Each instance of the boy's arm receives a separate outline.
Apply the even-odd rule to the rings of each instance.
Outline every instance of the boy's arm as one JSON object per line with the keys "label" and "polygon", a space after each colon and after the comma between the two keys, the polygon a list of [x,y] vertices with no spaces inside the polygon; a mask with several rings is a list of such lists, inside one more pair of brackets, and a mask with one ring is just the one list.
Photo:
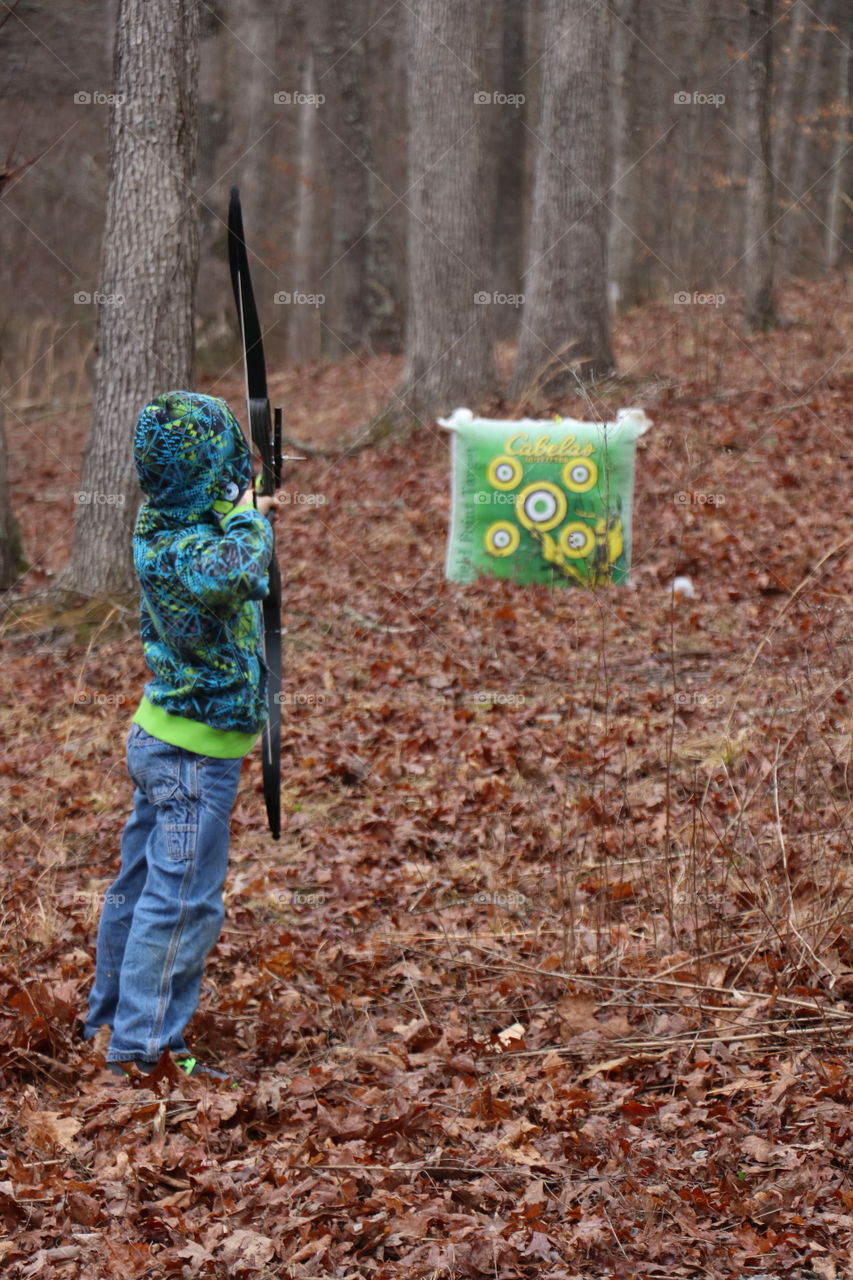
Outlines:
{"label": "boy's arm", "polygon": [[201,602],[212,607],[229,606],[228,612],[235,612],[248,600],[265,598],[269,588],[268,571],[273,549],[273,536],[270,522],[260,510],[242,502],[220,517],[221,533],[211,526],[205,526],[185,535],[178,549],[175,565],[176,571],[190,593]]}

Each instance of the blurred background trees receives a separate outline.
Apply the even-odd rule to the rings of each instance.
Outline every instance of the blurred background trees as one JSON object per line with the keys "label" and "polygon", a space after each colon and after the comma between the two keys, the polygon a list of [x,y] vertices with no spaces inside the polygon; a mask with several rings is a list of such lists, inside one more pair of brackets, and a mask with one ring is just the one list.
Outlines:
{"label": "blurred background trees", "polygon": [[[697,292],[746,299],[745,327],[763,328],[776,322],[775,285],[786,279],[850,270],[853,206],[849,190],[851,3],[847,0],[617,0],[591,6],[571,0],[414,0],[410,2],[317,0],[210,0],[181,6],[183,20],[198,7],[199,106],[174,48],[182,27],[166,18],[148,59],[137,49],[152,101],[174,100],[174,120],[143,110],[123,196],[107,206],[117,0],[15,0],[0,23],[0,166],[9,177],[0,193],[0,390],[8,431],[22,413],[67,411],[90,402],[96,343],[115,368],[139,367],[140,344],[157,349],[158,385],[227,374],[239,356],[227,274],[224,219],[229,185],[240,184],[270,367],[404,355],[398,381],[388,387],[387,410],[425,420],[461,404],[493,400],[518,409],[530,387],[562,389],[613,368],[608,328],[616,314],[652,299],[674,305]],[[97,303],[100,263],[110,263],[117,293],[131,261],[140,262],[154,308],[194,306],[195,371],[182,336],[169,356],[159,348],[163,327],[120,324]],[[181,164],[173,177],[196,216],[170,222],[171,198],[143,158],[174,125]],[[193,261],[193,222],[200,240],[196,299],[184,267]],[[128,396],[117,395],[104,413],[125,419]],[[175,259],[175,280],[162,276],[162,253]]]}
{"label": "blurred background trees", "polygon": [[[595,169],[607,166],[596,215],[609,246],[604,285],[611,312],[684,290],[745,291],[747,213],[761,197],[750,195],[754,73],[764,54],[751,29],[751,0],[615,0],[594,9],[601,29],[591,45],[584,30],[562,37],[576,6],[543,0],[504,0],[467,6],[469,31],[441,44],[451,5],[423,0],[409,6],[377,0],[285,0],[273,8],[256,0],[218,0],[200,5],[202,30],[197,198],[201,235],[197,322],[199,371],[216,372],[236,354],[228,308],[223,219],[229,185],[239,183],[250,225],[271,363],[401,350],[414,303],[430,308],[429,331],[445,313],[450,336],[459,299],[451,282],[443,300],[421,297],[430,252],[447,253],[427,226],[454,186],[480,245],[454,278],[462,291],[540,297],[531,275],[546,223],[571,218],[573,184],[597,186],[562,147],[586,147],[597,134]],[[48,7],[22,0],[0,30],[0,155],[10,166],[40,155],[1,195],[2,383],[14,406],[49,398],[86,399],[92,365],[96,307],[73,299],[95,291],[105,217],[115,1],[57,0]],[[852,213],[848,186],[850,48],[853,7],[844,0],[776,0],[770,24],[764,0],[756,19],[772,27],[768,114],[772,178],[772,240],[781,277],[808,276],[849,266]],[[522,338],[525,306],[498,302],[477,311],[478,321],[502,338]],[[549,253],[551,287],[579,298],[562,242]],[[566,310],[563,331],[541,335],[550,346],[578,341],[578,315]],[[442,56],[448,64],[430,96],[429,77]],[[552,87],[577,87],[587,77],[574,105]],[[447,155],[440,158],[429,138],[447,134]],[[569,118],[584,107],[589,115],[573,131]],[[555,184],[550,192],[542,185],[551,165]]]}

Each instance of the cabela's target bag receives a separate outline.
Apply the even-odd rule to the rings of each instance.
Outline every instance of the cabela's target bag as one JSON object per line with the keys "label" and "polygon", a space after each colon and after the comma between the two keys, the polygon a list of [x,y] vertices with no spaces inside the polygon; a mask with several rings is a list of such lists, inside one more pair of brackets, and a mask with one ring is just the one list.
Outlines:
{"label": "cabela's target bag", "polygon": [[483,573],[520,582],[595,587],[624,582],[630,569],[633,486],[636,439],[652,424],[642,409],[620,409],[614,423],[585,422],[569,419],[504,421],[475,418],[468,409],[457,409],[451,417],[438,422],[452,432],[452,507],[445,576],[454,581],[467,583]]}

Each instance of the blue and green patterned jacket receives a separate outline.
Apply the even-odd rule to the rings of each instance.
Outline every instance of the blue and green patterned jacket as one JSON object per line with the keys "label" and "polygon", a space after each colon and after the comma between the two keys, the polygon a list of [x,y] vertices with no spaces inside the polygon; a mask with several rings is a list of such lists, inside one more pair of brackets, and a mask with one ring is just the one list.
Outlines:
{"label": "blue and green patterned jacket", "polygon": [[266,720],[266,676],[261,657],[261,601],[266,594],[273,541],[269,520],[253,507],[234,508],[233,503],[252,483],[251,456],[237,421],[223,400],[176,390],[156,398],[141,411],[134,435],[134,458],[141,487],[147,498],[137,518],[132,551],[141,591],[141,637],[145,659],[153,675],[134,720],[155,737],[198,753],[219,757],[237,757],[249,752]]}

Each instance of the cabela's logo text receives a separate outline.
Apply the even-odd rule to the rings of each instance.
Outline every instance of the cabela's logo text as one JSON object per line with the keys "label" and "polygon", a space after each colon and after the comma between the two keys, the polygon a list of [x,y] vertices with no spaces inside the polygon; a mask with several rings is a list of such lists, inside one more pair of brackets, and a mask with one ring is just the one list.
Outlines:
{"label": "cabela's logo text", "polygon": [[574,436],[566,436],[554,442],[548,434],[542,434],[533,443],[525,432],[512,435],[506,442],[505,449],[506,454],[532,459],[551,459],[560,460],[580,456],[588,456],[594,453],[594,445],[589,442],[579,443]]}

